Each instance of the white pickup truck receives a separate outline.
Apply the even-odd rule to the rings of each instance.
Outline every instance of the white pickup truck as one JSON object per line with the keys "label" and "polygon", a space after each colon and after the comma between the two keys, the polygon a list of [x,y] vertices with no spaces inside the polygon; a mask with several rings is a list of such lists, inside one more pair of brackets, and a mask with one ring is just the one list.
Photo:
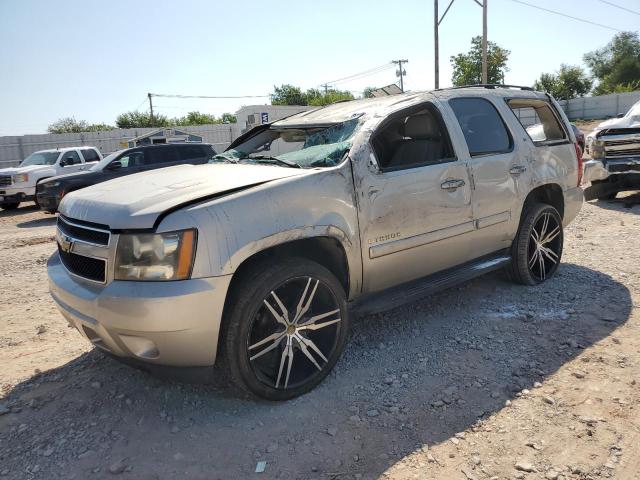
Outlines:
{"label": "white pickup truck", "polygon": [[35,201],[35,192],[37,183],[47,178],[88,169],[93,165],[101,160],[102,156],[96,147],[83,146],[79,147],[35,151],[20,163],[19,167],[0,169],[0,208],[7,210],[16,209],[22,201]]}

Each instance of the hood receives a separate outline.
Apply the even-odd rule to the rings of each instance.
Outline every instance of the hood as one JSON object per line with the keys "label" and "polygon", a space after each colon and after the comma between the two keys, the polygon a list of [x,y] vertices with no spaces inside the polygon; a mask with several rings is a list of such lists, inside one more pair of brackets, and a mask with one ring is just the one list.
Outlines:
{"label": "hood", "polygon": [[593,137],[596,133],[605,129],[617,128],[640,128],[640,101],[637,104],[633,106],[625,116],[621,118],[615,118],[609,119],[598,124],[595,128],[588,136]]}
{"label": "hood", "polygon": [[106,225],[113,229],[153,229],[156,220],[165,211],[178,208],[182,205],[195,202],[282,178],[308,174],[309,170],[262,165],[218,164],[205,164],[203,165],[181,165],[130,175],[105,182],[70,193],[62,201],[59,208],[60,213],[70,218]]}
{"label": "hood", "polygon": [[54,167],[50,165],[30,165],[32,166],[18,167],[6,168],[0,169],[0,175],[12,175],[28,173],[35,171],[49,169]]}

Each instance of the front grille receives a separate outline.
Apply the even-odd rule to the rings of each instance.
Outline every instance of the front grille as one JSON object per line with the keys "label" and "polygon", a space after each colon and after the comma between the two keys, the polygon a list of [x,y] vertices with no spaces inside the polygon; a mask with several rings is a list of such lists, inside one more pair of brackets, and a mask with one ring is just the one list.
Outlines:
{"label": "front grille", "polygon": [[606,150],[606,157],[611,157],[615,158],[624,157],[631,157],[640,156],[640,148],[632,148],[634,149],[620,150]]}
{"label": "front grille", "polygon": [[72,273],[81,277],[91,280],[104,283],[106,278],[106,261],[89,257],[82,256],[71,252],[64,252],[58,243],[58,252],[63,265]]}
{"label": "front grille", "polygon": [[107,246],[109,242],[110,233],[106,231],[97,230],[71,223],[59,215],[57,226],[62,232],[75,239],[99,245]]}
{"label": "front grille", "polygon": [[625,172],[629,172],[631,171],[636,172],[640,172],[640,164],[609,164],[608,166],[608,170],[613,173]]}
{"label": "front grille", "polygon": [[0,178],[0,186],[7,186],[11,185],[12,181],[12,180],[11,176],[3,175],[1,175]]}

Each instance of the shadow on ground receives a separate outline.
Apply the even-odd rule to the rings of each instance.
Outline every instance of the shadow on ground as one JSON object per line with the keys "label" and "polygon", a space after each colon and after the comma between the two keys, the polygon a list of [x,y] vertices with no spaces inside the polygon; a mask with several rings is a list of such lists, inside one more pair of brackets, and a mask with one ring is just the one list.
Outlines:
{"label": "shadow on ground", "polygon": [[0,218],[5,217],[15,217],[32,213],[36,212],[40,209],[33,203],[29,202],[27,205],[21,204],[21,206],[16,209],[12,210],[0,210]]}
{"label": "shadow on ground", "polygon": [[593,202],[600,207],[609,210],[624,211],[625,209],[629,209],[633,211],[633,213],[640,213],[640,209],[634,207],[640,206],[640,192],[624,192],[618,194],[617,198],[610,200],[597,200]]}
{"label": "shadow on ground", "polygon": [[[470,427],[479,419],[502,409],[507,399],[549,376],[586,348],[610,334],[628,319],[632,303],[627,288],[603,273],[573,264],[563,264],[555,278],[536,288],[511,285],[498,274],[486,276],[419,302],[379,315],[362,318],[355,323],[345,354],[330,377],[316,390],[293,401],[279,404],[240,399],[226,386],[189,385],[162,380],[123,365],[93,350],[61,367],[33,377],[9,391],[4,402],[14,412],[0,416],[0,464],[18,478],[111,478],[108,467],[121,460],[122,478],[174,479],[281,478],[374,478],[423,444],[437,444]],[[253,472],[259,459],[267,462],[265,473],[259,476]]]}
{"label": "shadow on ground", "polygon": [[51,226],[55,226],[57,221],[57,216],[53,215],[48,215],[41,218],[27,221],[16,224],[17,228],[31,228]]}

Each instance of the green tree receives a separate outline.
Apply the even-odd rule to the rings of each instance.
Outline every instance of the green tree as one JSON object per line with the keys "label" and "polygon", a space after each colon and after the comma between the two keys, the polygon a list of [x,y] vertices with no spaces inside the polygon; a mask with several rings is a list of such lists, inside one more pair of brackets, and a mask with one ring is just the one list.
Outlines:
{"label": "green tree", "polygon": [[338,102],[338,101],[353,100],[354,98],[353,94],[348,91],[333,90],[328,90],[326,94],[318,92],[320,94],[316,96],[317,89],[316,91],[310,90],[307,91],[308,104],[314,106],[323,106]]}
{"label": "green tree", "polygon": [[231,123],[237,123],[237,119],[235,115],[234,115],[230,113],[226,112],[222,114],[221,119],[221,123],[226,123],[224,124]]}
{"label": "green tree", "polygon": [[196,111],[192,111],[183,117],[173,119],[170,123],[179,126],[199,125],[216,124],[221,123],[221,119],[219,119],[212,115]]}
{"label": "green tree", "polygon": [[534,89],[546,92],[559,99],[570,99],[586,95],[591,89],[593,85],[593,81],[580,66],[573,66],[562,64],[557,73],[543,73],[540,78],[534,84]]}
{"label": "green tree", "polygon": [[[457,86],[476,84],[482,83],[482,39],[480,35],[472,38],[469,52],[450,57],[450,59],[453,69],[452,83]],[[487,63],[488,83],[493,84],[504,83],[505,72],[510,70],[507,66],[508,58],[511,52],[499,46],[495,43],[489,41],[487,47]]]}
{"label": "green tree", "polygon": [[616,90],[640,81],[640,38],[637,32],[622,32],[615,35],[611,41],[603,48],[584,54],[584,60],[598,81],[593,93],[597,95],[615,92]]}
{"label": "green tree", "polygon": [[150,113],[137,111],[130,111],[119,115],[116,119],[116,124],[118,128],[135,128],[160,127],[169,126],[170,123],[166,116],[159,114],[153,114],[153,122]]}
{"label": "green tree", "polygon": [[376,87],[368,87],[364,88],[362,96],[364,97],[362,98],[373,98],[373,91],[374,91],[378,88]]}
{"label": "green tree", "polygon": [[92,132],[99,131],[111,130],[115,127],[104,124],[90,124],[83,120],[78,121],[73,117],[65,117],[67,118],[62,118],[48,126],[48,132],[53,134],[68,133]]}
{"label": "green tree", "polygon": [[299,87],[295,87],[289,84],[285,84],[278,87],[274,86],[274,93],[271,94],[271,101],[272,105],[308,105],[306,96]]}

